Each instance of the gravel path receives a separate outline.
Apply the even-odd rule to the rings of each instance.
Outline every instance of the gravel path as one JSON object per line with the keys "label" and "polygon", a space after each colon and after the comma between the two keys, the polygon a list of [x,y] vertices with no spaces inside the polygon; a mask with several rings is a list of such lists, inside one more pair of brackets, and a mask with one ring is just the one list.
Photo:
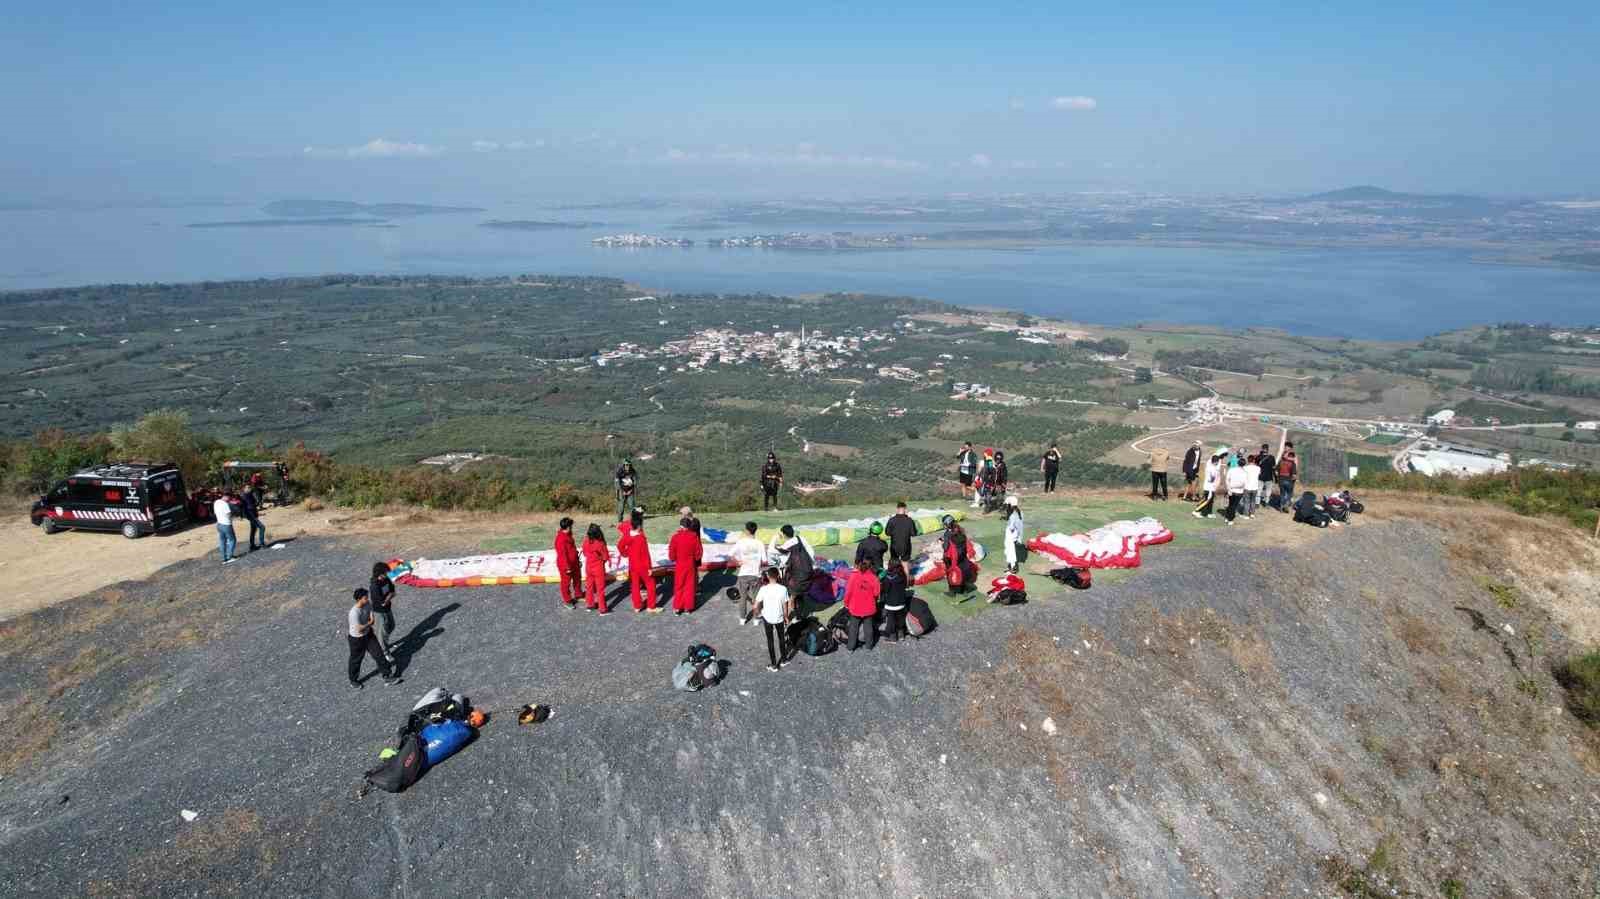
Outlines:
{"label": "gravel path", "polygon": [[[1275,520],[1179,546],[1151,548],[1137,577],[954,622],[923,641],[798,661],[780,674],[767,673],[761,629],[737,626],[730,602],[710,598],[694,616],[635,616],[625,603],[607,619],[558,607],[553,588],[404,589],[397,602],[407,682],[355,691],[344,682],[341,625],[349,591],[380,550],[361,538],[307,537],[227,567],[194,560],[4,624],[0,672],[23,696],[9,712],[22,734],[0,758],[0,895],[1194,896],[1327,895],[1343,861],[1364,872],[1373,849],[1392,834],[1405,859],[1363,876],[1435,887],[1448,871],[1511,896],[1591,895],[1595,874],[1578,861],[1600,831],[1592,777],[1568,745],[1578,732],[1549,687],[1540,699],[1518,691],[1503,648],[1449,608],[1473,585],[1452,570],[1437,534],[1401,543],[1405,522],[1366,523],[1287,549],[1254,546]],[[478,740],[401,795],[354,796],[357,784],[416,697],[437,683],[497,712]],[[688,644],[709,642],[733,663],[727,682],[700,695],[673,692],[667,675]],[[550,722],[520,729],[509,710],[530,701],[554,706]],[[1429,681],[1441,658],[1459,659],[1462,684]],[[1423,622],[1420,653],[1401,639],[1412,617]],[[1497,767],[1492,756],[1514,752],[1528,763]]]}

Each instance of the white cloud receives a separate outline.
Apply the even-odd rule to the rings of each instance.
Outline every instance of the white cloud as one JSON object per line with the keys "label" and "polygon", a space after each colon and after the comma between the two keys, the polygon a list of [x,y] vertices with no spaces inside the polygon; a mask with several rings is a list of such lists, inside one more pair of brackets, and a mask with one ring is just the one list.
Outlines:
{"label": "white cloud", "polygon": [[1095,110],[1098,105],[1097,100],[1091,97],[1083,96],[1059,96],[1051,99],[1051,106],[1059,110],[1082,111]]}
{"label": "white cloud", "polygon": [[971,165],[981,168],[988,168],[993,165],[993,161],[991,157],[984,153],[975,153],[970,157],[969,161]]}
{"label": "white cloud", "polygon": [[926,169],[926,164],[920,161],[896,157],[861,154],[837,154],[820,150],[816,144],[804,141],[790,150],[760,151],[721,145],[706,153],[672,147],[666,151],[663,159],[668,162],[685,162],[706,161],[744,166],[875,169],[895,171],[914,171]]}
{"label": "white cloud", "polygon": [[303,149],[304,155],[322,157],[368,158],[427,157],[440,155],[445,148],[420,143],[391,141],[383,138],[378,138],[358,146],[343,148],[321,148],[308,146]]}
{"label": "white cloud", "polygon": [[543,146],[543,141],[539,140],[532,143],[520,140],[516,140],[504,142],[489,140],[476,140],[472,142],[471,147],[475,152],[488,153],[503,151],[520,151]]}

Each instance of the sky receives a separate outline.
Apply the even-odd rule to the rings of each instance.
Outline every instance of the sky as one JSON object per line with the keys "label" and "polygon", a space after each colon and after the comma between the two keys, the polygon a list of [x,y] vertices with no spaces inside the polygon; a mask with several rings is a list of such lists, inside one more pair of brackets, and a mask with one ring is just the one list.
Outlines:
{"label": "sky", "polygon": [[1371,183],[1402,191],[1561,196],[1600,194],[1600,16],[1591,0],[1544,2],[1529,10],[1502,3],[1347,3],[1294,11],[1277,4],[1120,5],[927,3],[486,4],[464,11],[443,3],[142,3],[86,1],[68,5],[10,3],[0,10],[0,203],[259,201],[289,196],[461,203],[550,198],[851,196],[1096,190],[1283,194]]}

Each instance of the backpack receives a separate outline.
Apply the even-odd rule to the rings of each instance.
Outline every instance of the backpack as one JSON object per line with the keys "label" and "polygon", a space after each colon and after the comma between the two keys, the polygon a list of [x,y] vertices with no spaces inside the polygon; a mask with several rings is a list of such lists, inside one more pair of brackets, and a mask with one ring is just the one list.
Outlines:
{"label": "backpack", "polygon": [[722,665],[716,656],[713,648],[704,644],[691,644],[684,658],[673,668],[672,679],[675,688],[682,691],[695,692],[719,682],[722,676]]}
{"label": "backpack", "polygon": [[463,721],[455,719],[446,719],[440,722],[424,726],[419,735],[422,744],[427,766],[431,767],[445,760],[473,739],[475,735],[474,729]]}
{"label": "backpack", "polygon": [[1027,602],[1024,582],[1017,575],[1006,575],[991,581],[991,587],[987,592],[989,602],[999,605],[1012,605],[1023,604]]}
{"label": "backpack", "polygon": [[1277,469],[1277,476],[1283,479],[1292,478],[1296,475],[1294,459],[1284,458],[1278,462]]}
{"label": "backpack", "polygon": [[1092,573],[1090,569],[1085,568],[1063,567],[1052,570],[1048,575],[1053,579],[1075,589],[1089,589],[1092,584]]}
{"label": "backpack", "polygon": [[420,698],[414,705],[409,717],[407,727],[414,731],[419,731],[428,724],[435,724],[447,720],[464,720],[469,710],[469,704],[462,694],[449,694],[444,687],[434,687]]}
{"label": "backpack", "polygon": [[906,623],[907,631],[911,636],[920,638],[928,634],[938,626],[929,605],[922,599],[913,596],[908,598]]}
{"label": "backpack", "polygon": [[819,656],[829,654],[837,648],[838,642],[834,637],[830,628],[825,628],[812,617],[806,617],[795,622],[789,626],[786,636],[786,643],[809,656]]}
{"label": "backpack", "polygon": [[837,644],[845,643],[848,638],[847,622],[851,617],[847,609],[841,607],[829,618],[826,628],[830,638]]}
{"label": "backpack", "polygon": [[395,748],[385,750],[386,755],[380,764],[364,773],[364,779],[371,786],[390,793],[400,793],[416,782],[427,763],[421,739],[416,733],[403,730]]}

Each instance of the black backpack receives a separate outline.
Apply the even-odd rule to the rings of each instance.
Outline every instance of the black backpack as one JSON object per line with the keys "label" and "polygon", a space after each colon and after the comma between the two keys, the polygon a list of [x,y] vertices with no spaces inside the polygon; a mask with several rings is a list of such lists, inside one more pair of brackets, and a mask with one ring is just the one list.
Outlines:
{"label": "black backpack", "polygon": [[932,612],[926,601],[914,596],[908,602],[906,624],[908,633],[914,637],[921,638],[935,629],[937,624]]}
{"label": "black backpack", "polygon": [[1051,578],[1072,588],[1081,590],[1090,588],[1092,584],[1092,575],[1090,570],[1085,568],[1061,567],[1048,572]]}
{"label": "black backpack", "polygon": [[426,761],[421,740],[417,733],[408,729],[402,729],[394,754],[385,759],[376,767],[364,772],[364,778],[372,787],[392,793],[400,793],[415,783],[422,773]]}
{"label": "black backpack", "polygon": [[993,594],[990,602],[997,605],[1015,605],[1028,603],[1026,591],[1003,589]]}
{"label": "black backpack", "polygon": [[789,628],[787,634],[787,643],[809,656],[820,656],[828,654],[836,650],[839,644],[834,638],[830,628],[825,628],[814,618],[808,617],[795,622]]}
{"label": "black backpack", "polygon": [[845,643],[848,638],[847,622],[851,616],[847,609],[841,607],[829,618],[826,628],[829,637],[836,643]]}

